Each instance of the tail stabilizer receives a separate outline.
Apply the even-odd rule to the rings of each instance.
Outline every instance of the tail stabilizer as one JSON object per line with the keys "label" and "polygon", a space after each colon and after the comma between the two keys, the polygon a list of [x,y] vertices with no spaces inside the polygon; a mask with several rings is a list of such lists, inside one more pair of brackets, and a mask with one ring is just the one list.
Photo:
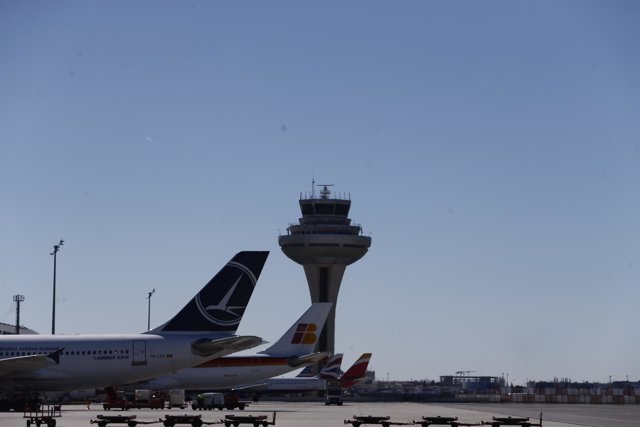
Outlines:
{"label": "tail stabilizer", "polygon": [[264,343],[260,337],[252,336],[233,336],[219,339],[211,340],[203,338],[192,343],[192,352],[198,356],[207,357],[221,357],[236,352],[252,348]]}
{"label": "tail stabilizer", "polygon": [[308,366],[317,365],[323,361],[327,361],[329,353],[325,352],[316,352],[305,355],[297,356],[291,356],[287,358],[287,364],[291,367],[297,368],[303,366]]}
{"label": "tail stabilizer", "polygon": [[268,256],[269,251],[244,251],[236,254],[196,295],[179,313],[166,323],[146,333],[154,334],[189,332],[220,332],[235,333],[242,318],[258,279]]}
{"label": "tail stabilizer", "polygon": [[340,381],[343,388],[347,388],[352,386],[364,378],[369,364],[372,353],[365,353],[340,377]]}
{"label": "tail stabilizer", "polygon": [[307,310],[289,329],[280,339],[271,346],[260,353],[266,354],[272,356],[289,356],[306,355],[313,352],[324,327],[326,320],[333,305],[332,303],[313,303]]}
{"label": "tail stabilizer", "polygon": [[307,365],[297,376],[296,374],[296,378],[311,378],[315,376],[315,373],[314,373],[317,368],[317,366],[312,364],[313,365]]}
{"label": "tail stabilizer", "polygon": [[343,354],[336,354],[329,357],[324,357],[322,360],[315,364],[306,366],[295,378],[311,378],[332,379],[336,379],[340,376],[341,370],[340,371]]}
{"label": "tail stabilizer", "polygon": [[335,354],[329,358],[326,364],[318,374],[318,378],[327,380],[330,379],[338,379],[340,375],[341,371],[341,366],[343,354]]}

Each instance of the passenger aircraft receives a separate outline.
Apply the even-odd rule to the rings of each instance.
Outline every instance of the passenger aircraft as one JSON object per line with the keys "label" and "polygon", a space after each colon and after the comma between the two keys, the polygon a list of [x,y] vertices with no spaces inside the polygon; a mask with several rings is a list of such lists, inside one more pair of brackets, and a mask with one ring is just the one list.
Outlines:
{"label": "passenger aircraft", "polygon": [[[176,316],[158,328],[139,334],[117,335],[0,335],[0,391],[12,393],[21,391],[32,392],[98,388],[129,383],[155,377],[197,365],[209,360],[262,344],[262,339],[255,336],[239,336],[235,334],[268,255],[266,251],[260,252],[239,252],[214,276]],[[7,395],[0,397],[0,410],[7,410],[10,404]]]}
{"label": "passenger aircraft", "polygon": [[333,303],[314,303],[288,330],[278,341],[268,348],[256,355],[228,356],[205,362],[192,368],[182,369],[175,373],[128,385],[118,389],[143,389],[160,390],[177,389],[200,390],[211,390],[230,389],[236,386],[269,378],[293,371],[305,365],[318,362],[326,357],[327,353],[312,353],[327,319]]}
{"label": "passenger aircraft", "polygon": [[[236,388],[237,391],[251,391],[257,394],[270,393],[297,393],[315,391],[324,391],[326,387],[326,381],[329,379],[339,379],[342,388],[349,388],[361,381],[364,377],[371,357],[371,353],[365,353],[343,374],[340,376],[330,374],[331,370],[323,370],[318,377],[310,378],[303,378],[299,377],[291,378],[272,378],[259,383],[252,384]],[[338,370],[342,354],[337,354],[341,357],[338,362]]]}

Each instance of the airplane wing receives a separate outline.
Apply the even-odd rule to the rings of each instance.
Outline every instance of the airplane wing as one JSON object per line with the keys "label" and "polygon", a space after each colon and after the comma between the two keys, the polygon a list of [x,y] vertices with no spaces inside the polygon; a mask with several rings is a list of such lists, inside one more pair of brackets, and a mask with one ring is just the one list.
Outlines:
{"label": "airplane wing", "polygon": [[265,343],[262,338],[255,336],[233,336],[225,338],[212,340],[206,339],[197,340],[191,344],[193,354],[205,357],[221,357],[236,352],[252,348]]}
{"label": "airplane wing", "polygon": [[33,371],[50,366],[53,363],[59,363],[60,354],[62,353],[63,349],[59,349],[52,353],[40,355],[32,355],[13,357],[0,360],[0,377],[7,376],[19,372],[26,372]]}
{"label": "airplane wing", "polygon": [[289,358],[287,362],[289,366],[294,367],[299,367],[305,365],[317,363],[328,357],[329,353],[327,352],[316,352],[312,353],[302,356],[293,356]]}
{"label": "airplane wing", "polygon": [[256,383],[252,384],[249,384],[237,386],[232,388],[232,391],[242,391],[246,392],[255,391],[263,391],[268,389],[268,385],[265,383]]}

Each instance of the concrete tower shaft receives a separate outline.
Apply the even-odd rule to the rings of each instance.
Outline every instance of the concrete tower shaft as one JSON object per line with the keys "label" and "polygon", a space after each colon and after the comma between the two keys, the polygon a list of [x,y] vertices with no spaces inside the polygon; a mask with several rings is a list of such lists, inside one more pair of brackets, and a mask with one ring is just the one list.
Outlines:
{"label": "concrete tower shaft", "polygon": [[351,264],[363,257],[371,244],[371,238],[362,234],[362,228],[358,225],[352,224],[348,217],[351,201],[345,198],[333,198],[326,184],[320,192],[320,197],[316,197],[313,191],[310,197],[301,197],[299,202],[302,215],[298,224],[289,225],[286,235],[279,236],[279,244],[283,252],[291,259],[303,266],[309,287],[312,302],[332,302],[334,305],[319,341],[318,350],[334,353],[335,331],[335,310],[340,287],[346,266]]}

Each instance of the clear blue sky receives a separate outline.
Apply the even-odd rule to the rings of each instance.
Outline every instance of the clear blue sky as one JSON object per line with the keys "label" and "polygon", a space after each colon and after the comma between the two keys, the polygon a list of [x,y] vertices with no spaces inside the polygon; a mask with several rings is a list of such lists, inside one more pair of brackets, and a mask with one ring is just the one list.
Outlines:
{"label": "clear blue sky", "polygon": [[146,329],[146,293],[153,287],[152,324],[166,321],[238,250],[272,250],[240,331],[274,341],[309,305],[304,270],[284,256],[277,245],[278,234],[299,217],[298,198],[316,180],[352,194],[352,217],[374,239],[369,253],[346,271],[338,304],[336,345],[348,364],[364,351],[373,351],[371,366],[382,379],[423,379],[470,369],[487,376],[506,373],[517,382],[565,376],[576,380],[640,379],[640,3],[633,1],[189,1],[0,1],[0,322],[15,322],[14,293],[25,294],[21,323],[46,334],[51,326],[52,245],[63,237],[66,242],[58,257],[57,333],[137,332]]}

